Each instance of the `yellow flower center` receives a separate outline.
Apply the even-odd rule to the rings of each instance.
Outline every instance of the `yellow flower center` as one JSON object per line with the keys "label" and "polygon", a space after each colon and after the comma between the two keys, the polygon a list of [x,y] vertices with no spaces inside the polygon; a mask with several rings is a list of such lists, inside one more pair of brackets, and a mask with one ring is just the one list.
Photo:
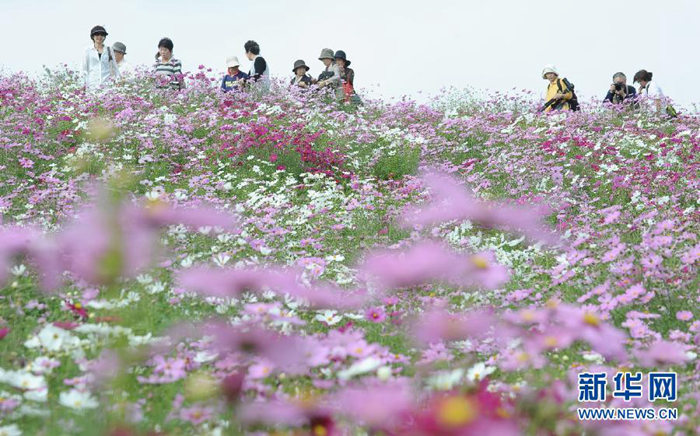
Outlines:
{"label": "yellow flower center", "polygon": [[472,401],[463,397],[456,396],[445,399],[440,405],[437,412],[437,419],[440,424],[445,427],[452,428],[463,426],[470,423],[476,418],[477,414],[476,404]]}
{"label": "yellow flower center", "polygon": [[549,336],[545,338],[545,345],[549,347],[556,347],[558,343],[558,341],[556,337],[552,336]]}
{"label": "yellow flower center", "polygon": [[596,327],[600,325],[600,319],[594,314],[590,312],[586,312],[583,317],[583,319],[585,323]]}
{"label": "yellow flower center", "polygon": [[534,321],[535,317],[535,315],[533,311],[529,310],[525,310],[521,312],[521,318],[525,321],[529,322]]}
{"label": "yellow flower center", "polygon": [[482,269],[486,269],[488,266],[488,261],[485,257],[478,255],[474,255],[471,259],[474,265],[478,268]]}
{"label": "yellow flower center", "polygon": [[327,429],[322,425],[318,424],[319,425],[314,426],[313,431],[314,436],[326,436],[328,433]]}

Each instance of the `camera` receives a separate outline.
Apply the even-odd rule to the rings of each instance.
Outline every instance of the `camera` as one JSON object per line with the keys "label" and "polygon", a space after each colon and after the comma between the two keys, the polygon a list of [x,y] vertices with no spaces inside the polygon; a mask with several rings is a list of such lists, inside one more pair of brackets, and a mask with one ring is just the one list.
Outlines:
{"label": "camera", "polygon": [[618,91],[622,91],[624,89],[624,85],[621,83],[614,83],[615,90]]}

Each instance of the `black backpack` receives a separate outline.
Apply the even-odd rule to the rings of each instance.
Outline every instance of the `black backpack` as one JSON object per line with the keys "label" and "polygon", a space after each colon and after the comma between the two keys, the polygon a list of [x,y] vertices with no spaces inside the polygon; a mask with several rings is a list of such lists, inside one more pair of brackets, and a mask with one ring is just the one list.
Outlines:
{"label": "black backpack", "polygon": [[[557,84],[559,93],[564,93],[562,85],[562,80],[568,91],[572,92],[572,98],[568,101],[571,111],[579,111],[580,108],[577,97],[574,91],[574,85],[567,80],[566,78],[562,79],[557,78]],[[566,102],[562,102],[561,105],[562,105]],[[559,109],[556,106],[555,109]]]}

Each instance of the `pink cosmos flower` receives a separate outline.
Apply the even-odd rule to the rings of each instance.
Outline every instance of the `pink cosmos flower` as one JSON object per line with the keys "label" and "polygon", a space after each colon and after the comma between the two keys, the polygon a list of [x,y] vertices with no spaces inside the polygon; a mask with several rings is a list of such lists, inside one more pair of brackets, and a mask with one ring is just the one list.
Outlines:
{"label": "pink cosmos flower", "polygon": [[498,330],[498,322],[496,317],[492,314],[486,311],[474,311],[466,313],[456,314],[452,314],[442,310],[436,309],[421,315],[419,319],[414,323],[412,330],[414,338],[419,342],[426,345],[437,342],[442,341],[462,340],[472,338],[480,338],[484,337],[490,333],[492,329]]}
{"label": "pink cosmos flower", "polygon": [[686,362],[688,358],[685,353],[686,347],[678,343],[661,340],[658,340],[653,343],[645,350],[639,350],[634,353],[642,366],[649,367],[653,367],[680,364]]}
{"label": "pink cosmos flower", "polygon": [[404,381],[397,381],[392,383],[382,384],[370,384],[366,386],[355,386],[346,388],[334,395],[328,400],[336,412],[373,429],[390,428],[401,423],[402,417],[410,411],[415,405],[409,384]]}
{"label": "pink cosmos flower", "polygon": [[561,242],[560,238],[545,228],[543,221],[548,212],[529,207],[518,207],[495,202],[483,202],[478,200],[454,178],[445,174],[432,172],[424,174],[422,178],[424,184],[431,190],[432,199],[425,208],[409,208],[404,212],[403,219],[404,223],[409,226],[422,225],[431,225],[454,220],[470,220],[486,227],[518,232],[534,240],[556,245]]}
{"label": "pink cosmos flower", "polygon": [[434,281],[444,281],[456,286],[481,286],[487,288],[494,288],[508,281],[509,274],[506,268],[496,263],[493,254],[485,252],[473,255],[466,255],[453,252],[442,244],[430,241],[422,241],[404,251],[378,251],[370,254],[359,268],[364,277],[375,277],[378,281],[378,286],[384,290],[420,285]]}
{"label": "pink cosmos flower", "polygon": [[9,328],[5,327],[4,328],[0,328],[0,340],[3,339],[9,334],[10,330]]}
{"label": "pink cosmos flower", "polygon": [[225,296],[236,297],[245,291],[254,292],[261,292],[268,289],[283,294],[287,294],[307,301],[316,307],[347,308],[356,307],[365,302],[364,292],[359,290],[352,292],[346,291],[331,285],[318,285],[314,287],[307,287],[298,283],[298,278],[301,274],[296,271],[272,267],[265,269],[232,269],[197,267],[178,272],[177,279],[179,286],[193,290],[202,294],[221,297]]}
{"label": "pink cosmos flower", "polygon": [[383,307],[375,307],[367,309],[365,313],[365,318],[370,321],[374,323],[379,323],[383,322],[386,318],[386,313]]}
{"label": "pink cosmos flower", "polygon": [[684,321],[688,321],[692,319],[693,317],[693,313],[689,311],[678,311],[676,314],[676,318],[679,320]]}

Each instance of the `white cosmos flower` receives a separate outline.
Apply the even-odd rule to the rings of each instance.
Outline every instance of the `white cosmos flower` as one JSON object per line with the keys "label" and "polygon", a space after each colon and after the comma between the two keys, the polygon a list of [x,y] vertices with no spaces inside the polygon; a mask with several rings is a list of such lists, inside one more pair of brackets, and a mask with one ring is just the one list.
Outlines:
{"label": "white cosmos flower", "polygon": [[141,274],[137,276],[136,279],[140,284],[145,285],[150,284],[153,280],[153,278],[149,275],[145,274]]}
{"label": "white cosmos flower", "polygon": [[19,428],[16,424],[12,424],[10,425],[4,426],[0,426],[0,436],[21,436],[22,434],[21,430]]}
{"label": "white cosmos flower", "polygon": [[228,262],[231,258],[232,257],[225,253],[218,253],[218,254],[214,256],[214,262],[217,266],[222,267],[228,263]]}
{"label": "white cosmos flower", "polygon": [[342,320],[343,315],[338,315],[335,310],[323,310],[318,313],[315,317],[315,319],[321,322],[324,322],[329,325],[334,325]]}
{"label": "white cosmos flower", "polygon": [[481,362],[479,362],[467,371],[467,378],[471,381],[478,381],[482,380],[486,376],[487,376],[495,371],[495,367],[490,367]]}
{"label": "white cosmos flower", "polygon": [[[57,327],[52,324],[47,324],[40,332],[37,337],[41,346],[49,351],[58,351],[65,348],[71,348],[80,343],[78,339],[65,330]],[[30,346],[25,343],[25,346]]]}
{"label": "white cosmos flower", "polygon": [[59,402],[63,406],[78,410],[87,409],[92,409],[98,407],[98,403],[94,397],[89,392],[85,391],[82,392],[76,389],[72,389],[69,391],[60,393]]}
{"label": "white cosmos flower", "polygon": [[24,398],[31,401],[40,402],[47,402],[48,388],[44,387],[39,389],[24,392]]}
{"label": "white cosmos flower", "polygon": [[10,271],[11,271],[12,274],[16,276],[21,276],[25,273],[26,269],[25,265],[24,264],[20,264],[20,265],[13,266]]}
{"label": "white cosmos flower", "polygon": [[4,374],[4,380],[12,386],[24,390],[34,390],[44,388],[46,387],[46,382],[43,376],[31,374],[30,372],[24,371],[9,371]]}
{"label": "white cosmos flower", "polygon": [[459,383],[464,375],[464,370],[460,368],[451,371],[443,372],[439,372],[434,375],[428,379],[428,384],[433,388],[439,390],[448,390],[455,386],[455,385]]}
{"label": "white cosmos flower", "polygon": [[339,371],[337,375],[340,380],[347,380],[357,375],[364,374],[373,371],[382,365],[382,361],[374,357],[370,356],[360,361],[355,363],[351,366],[345,370]]}
{"label": "white cosmos flower", "polygon": [[58,367],[60,363],[58,360],[50,358],[43,356],[39,356],[29,365],[29,369],[36,374],[40,374],[51,373],[54,367]]}
{"label": "white cosmos flower", "polygon": [[148,286],[148,290],[149,294],[155,294],[163,292],[165,289],[165,284],[159,281]]}

